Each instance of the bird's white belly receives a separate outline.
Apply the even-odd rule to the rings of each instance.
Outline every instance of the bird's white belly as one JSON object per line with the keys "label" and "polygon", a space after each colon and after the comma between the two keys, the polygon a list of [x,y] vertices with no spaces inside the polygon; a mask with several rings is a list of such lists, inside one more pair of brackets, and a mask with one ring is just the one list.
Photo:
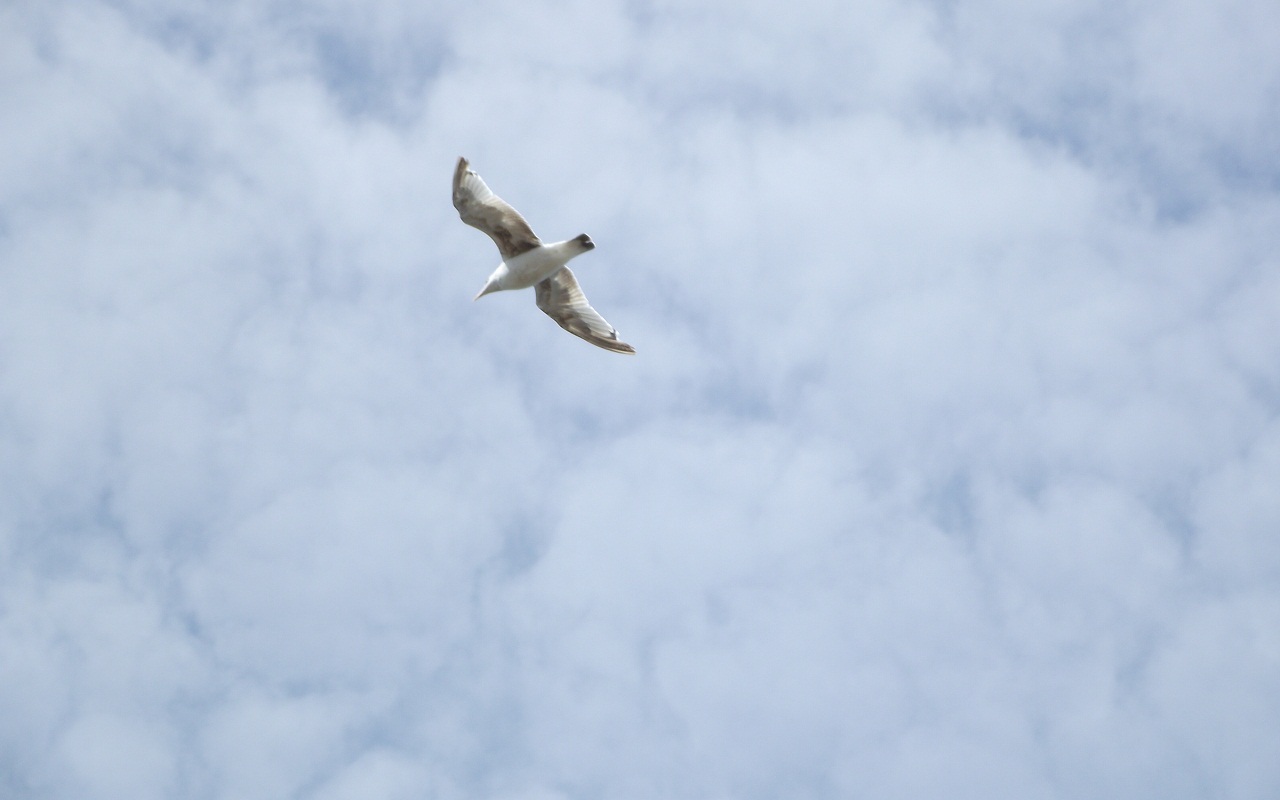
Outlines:
{"label": "bird's white belly", "polygon": [[508,272],[505,289],[521,289],[536,285],[563,267],[572,256],[559,242],[554,245],[546,245],[526,251],[505,262]]}

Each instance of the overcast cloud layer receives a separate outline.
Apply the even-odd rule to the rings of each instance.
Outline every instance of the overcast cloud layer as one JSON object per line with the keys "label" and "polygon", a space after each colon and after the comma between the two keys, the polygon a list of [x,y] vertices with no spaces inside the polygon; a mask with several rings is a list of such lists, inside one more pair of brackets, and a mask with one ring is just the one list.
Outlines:
{"label": "overcast cloud layer", "polygon": [[[504,800],[803,798],[1272,798],[1280,796],[1280,91],[1280,8],[1273,0],[665,2],[661,0],[242,2],[16,0],[0,7],[0,795],[66,799],[497,798]],[[456,219],[447,184],[461,154],[549,240],[589,232],[599,247],[574,265],[592,301],[640,352],[632,359],[591,348],[539,314],[528,291],[470,300],[499,259],[490,241]]]}

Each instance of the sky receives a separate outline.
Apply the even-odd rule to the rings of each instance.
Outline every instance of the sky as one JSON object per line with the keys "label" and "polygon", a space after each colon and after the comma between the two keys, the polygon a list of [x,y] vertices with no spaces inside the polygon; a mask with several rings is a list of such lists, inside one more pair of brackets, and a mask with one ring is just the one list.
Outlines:
{"label": "sky", "polygon": [[[0,6],[0,789],[5,798],[700,800],[843,798],[1272,798],[1280,796],[1280,142],[1280,7],[1271,0],[797,0],[784,4],[731,0],[359,0],[12,0]],[[490,240],[457,220],[448,184],[461,155],[549,241],[590,233],[598,248],[573,263],[589,299],[639,353],[620,357],[566,334],[517,291],[471,300],[499,259]]]}

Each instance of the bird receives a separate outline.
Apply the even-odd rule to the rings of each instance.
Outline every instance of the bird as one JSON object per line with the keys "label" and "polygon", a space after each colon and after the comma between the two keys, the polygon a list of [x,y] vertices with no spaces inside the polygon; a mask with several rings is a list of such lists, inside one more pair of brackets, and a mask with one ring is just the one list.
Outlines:
{"label": "bird", "polygon": [[453,203],[463,222],[486,233],[496,244],[502,259],[474,300],[497,291],[535,288],[536,305],[564,329],[594,345],[618,353],[635,354],[633,346],[619,340],[617,331],[588,302],[567,262],[595,248],[594,241],[585,233],[568,240],[549,243],[542,242],[519,212],[495,194],[471,167],[466,157],[459,157],[455,171],[452,186]]}

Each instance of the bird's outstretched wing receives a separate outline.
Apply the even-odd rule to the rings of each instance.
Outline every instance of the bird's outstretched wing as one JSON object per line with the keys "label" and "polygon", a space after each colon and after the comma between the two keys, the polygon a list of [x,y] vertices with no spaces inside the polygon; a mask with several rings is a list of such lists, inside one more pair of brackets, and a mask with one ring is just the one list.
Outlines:
{"label": "bird's outstretched wing", "polygon": [[563,267],[535,286],[537,306],[566,330],[595,345],[615,352],[635,354],[634,348],[625,342],[619,341],[617,331],[597,312],[590,306],[572,272],[568,267]]}
{"label": "bird's outstretched wing", "polygon": [[453,180],[453,203],[463,222],[484,232],[496,243],[504,261],[539,246],[541,242],[524,218],[510,205],[493,193],[478,174],[470,169],[468,160],[459,157]]}

